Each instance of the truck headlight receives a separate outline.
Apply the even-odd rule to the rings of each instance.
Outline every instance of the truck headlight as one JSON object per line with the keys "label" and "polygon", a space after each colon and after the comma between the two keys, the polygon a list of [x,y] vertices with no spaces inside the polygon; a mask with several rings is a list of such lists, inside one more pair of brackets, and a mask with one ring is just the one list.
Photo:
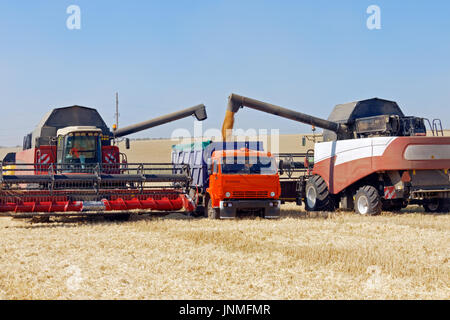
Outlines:
{"label": "truck headlight", "polygon": [[271,192],[270,195],[272,197],[276,196],[275,195],[275,192]]}
{"label": "truck headlight", "polygon": [[225,195],[227,198],[231,197],[231,193],[230,192],[226,192]]}
{"label": "truck headlight", "polygon": [[277,201],[273,201],[275,202],[269,202],[269,206],[272,207],[278,208],[277,207],[279,206],[279,202]]}

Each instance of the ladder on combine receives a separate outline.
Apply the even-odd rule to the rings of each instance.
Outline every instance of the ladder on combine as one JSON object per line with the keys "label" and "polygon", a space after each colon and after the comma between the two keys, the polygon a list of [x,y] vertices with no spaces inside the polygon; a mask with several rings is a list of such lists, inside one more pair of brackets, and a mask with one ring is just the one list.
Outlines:
{"label": "ladder on combine", "polygon": [[310,176],[314,163],[314,150],[310,149],[305,153],[280,153],[274,154],[278,165],[280,178],[281,192],[280,200],[289,202],[297,200],[299,193],[299,187],[302,183],[302,181]]}

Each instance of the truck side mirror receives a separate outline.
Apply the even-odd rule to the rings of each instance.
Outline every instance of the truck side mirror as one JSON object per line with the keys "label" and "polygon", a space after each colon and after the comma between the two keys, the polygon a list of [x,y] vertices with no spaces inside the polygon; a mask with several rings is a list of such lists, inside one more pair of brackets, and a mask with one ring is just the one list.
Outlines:
{"label": "truck side mirror", "polygon": [[126,149],[130,149],[130,142],[129,138],[126,138],[125,141],[125,145]]}
{"label": "truck side mirror", "polygon": [[207,159],[206,163],[207,165],[207,172],[208,176],[212,175],[212,163],[211,159]]}

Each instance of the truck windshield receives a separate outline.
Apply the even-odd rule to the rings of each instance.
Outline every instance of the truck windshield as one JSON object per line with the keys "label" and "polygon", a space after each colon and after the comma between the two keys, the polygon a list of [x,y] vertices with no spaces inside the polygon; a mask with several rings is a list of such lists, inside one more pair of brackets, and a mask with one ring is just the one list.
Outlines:
{"label": "truck windshield", "polygon": [[273,175],[277,173],[276,165],[274,159],[269,157],[239,157],[229,157],[223,158],[221,168],[222,174],[252,174],[269,175]]}
{"label": "truck windshield", "polygon": [[79,163],[83,164],[88,163],[95,163],[99,162],[99,148],[100,144],[99,139],[99,135],[95,133],[77,133],[73,134],[70,134],[65,137],[65,148],[64,155],[65,163]]}

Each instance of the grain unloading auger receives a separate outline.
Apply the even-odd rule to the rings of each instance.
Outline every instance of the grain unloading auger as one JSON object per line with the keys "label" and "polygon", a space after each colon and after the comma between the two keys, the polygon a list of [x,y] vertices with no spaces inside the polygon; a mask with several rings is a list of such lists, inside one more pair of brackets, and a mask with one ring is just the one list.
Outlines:
{"label": "grain unloading auger", "polygon": [[[450,187],[450,137],[444,137],[440,120],[436,119],[431,122],[427,118],[409,116],[405,116],[396,102],[376,98],[338,105],[334,109],[327,120],[315,117],[282,107],[238,95],[234,94],[229,96],[228,105],[222,131],[224,138],[228,137],[234,122],[234,114],[242,107],[247,107],[324,129],[323,142],[315,143],[314,152],[304,155],[305,159],[304,163],[281,163],[280,169],[295,167],[301,175],[292,180],[281,183],[282,195],[294,191],[297,204],[305,203],[306,210],[311,211],[333,210],[340,206],[345,209],[352,209],[362,214],[376,214],[383,210],[398,210],[410,204],[423,205],[426,211],[433,212],[449,211]],[[426,124],[428,124],[432,136],[427,136]]]}
{"label": "grain unloading auger", "polygon": [[18,217],[103,214],[115,215],[122,213],[121,217],[128,217],[130,209],[140,213],[152,211],[175,211],[184,208],[188,211],[194,210],[194,204],[187,194],[191,180],[188,167],[175,170],[171,163],[127,163],[125,154],[120,152],[115,139],[121,137],[193,115],[197,120],[202,121],[207,118],[205,105],[198,105],[183,110],[115,130],[111,132],[97,111],[91,108],[76,106],[54,109],[45,115],[35,130],[24,138],[23,150],[13,155],[9,154],[0,165],[0,214]]}

